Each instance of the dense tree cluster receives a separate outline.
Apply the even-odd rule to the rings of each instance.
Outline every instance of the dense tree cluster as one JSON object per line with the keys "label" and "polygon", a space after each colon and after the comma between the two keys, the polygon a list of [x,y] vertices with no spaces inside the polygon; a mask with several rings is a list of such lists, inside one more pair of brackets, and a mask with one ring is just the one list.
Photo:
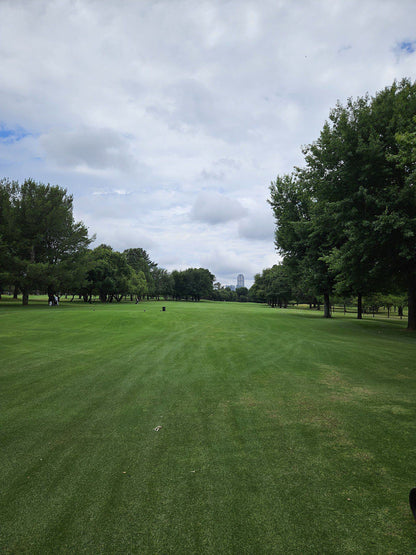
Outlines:
{"label": "dense tree cluster", "polygon": [[214,277],[207,269],[195,268],[170,273],[153,262],[143,248],[132,248],[119,253],[104,243],[93,249],[88,248],[94,238],[89,238],[87,228],[80,222],[75,222],[73,216],[73,200],[66,190],[56,186],[45,185],[29,179],[22,184],[4,179],[0,181],[0,292],[13,289],[15,296],[21,291],[23,304],[28,304],[29,293],[47,293],[50,300],[63,294],[77,296],[90,303],[95,296],[103,302],[119,302],[124,298],[137,301],[143,298],[168,298],[198,300],[212,297]]}
{"label": "dense tree cluster", "polygon": [[29,179],[22,184],[4,179],[0,181],[0,283],[21,291],[24,305],[28,303],[28,296],[31,291],[41,289],[50,295],[82,279],[82,260],[91,241],[88,237],[87,229],[82,223],[74,221],[72,210],[72,197],[61,187],[41,184]]}
{"label": "dense tree cluster", "polygon": [[214,288],[213,292],[211,296],[212,300],[218,301],[235,302],[245,302],[249,301],[249,290],[245,287],[238,287],[234,290],[227,286],[223,286],[219,283],[214,284]]}
{"label": "dense tree cluster", "polygon": [[330,296],[334,294],[353,295],[358,298],[358,318],[362,311],[361,299],[376,292],[393,293],[408,292],[408,329],[416,329],[416,84],[403,79],[373,96],[349,100],[345,106],[338,104],[332,111],[317,140],[304,149],[305,167],[296,169],[289,175],[278,176],[271,186],[270,202],[276,219],[275,242],[285,264],[268,271],[286,275],[291,287],[311,296],[323,295],[325,316],[330,317]]}
{"label": "dense tree cluster", "polygon": [[295,292],[292,288],[292,284],[290,275],[285,266],[281,265],[275,265],[271,268],[263,269],[262,274],[256,274],[254,283],[249,292],[250,299],[256,302],[267,302],[272,307],[286,308],[288,304],[295,296]]}
{"label": "dense tree cluster", "polygon": [[[323,295],[316,295],[306,282],[303,290],[302,284],[297,281],[296,277],[284,263],[263,270],[262,274],[256,274],[253,286],[249,290],[248,297],[250,301],[266,303],[272,307],[286,308],[290,305],[306,304],[311,309],[320,310],[324,300]],[[399,316],[403,316],[403,308],[407,302],[407,297],[404,293],[390,294],[376,292],[362,297],[361,312],[376,314],[383,308],[389,316],[392,309],[397,312]],[[353,310],[357,300],[352,294],[338,293],[334,288],[334,294],[330,296],[333,310],[335,305],[345,312]]]}

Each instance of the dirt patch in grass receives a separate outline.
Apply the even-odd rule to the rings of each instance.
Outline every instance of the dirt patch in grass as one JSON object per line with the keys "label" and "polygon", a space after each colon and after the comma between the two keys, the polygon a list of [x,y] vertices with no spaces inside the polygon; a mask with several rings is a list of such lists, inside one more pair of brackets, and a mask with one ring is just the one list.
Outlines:
{"label": "dirt patch in grass", "polygon": [[[351,453],[355,451],[353,442],[349,438],[339,418],[333,413],[327,409],[323,409],[320,405],[310,399],[300,398],[294,401],[299,411],[299,423],[313,427],[318,432],[323,435],[321,440],[339,448],[347,448]],[[364,456],[363,452],[359,457]]]}
{"label": "dirt patch in grass", "polygon": [[326,374],[321,378],[320,383],[327,385],[331,387],[341,387],[343,388],[348,386],[347,382],[342,378],[340,373],[332,366],[321,363],[318,365],[319,369],[326,371]]}
{"label": "dirt patch in grass", "polygon": [[311,424],[321,429],[329,430],[333,431],[339,429],[339,423],[336,417],[332,415],[326,414],[311,414],[306,416],[302,419],[302,423]]}
{"label": "dirt patch in grass", "polygon": [[377,406],[377,411],[384,412],[386,412],[394,415],[413,416],[415,412],[415,411],[414,407],[408,408],[399,405],[389,404],[387,405],[382,405],[378,407]]}
{"label": "dirt patch in grass", "polygon": [[320,383],[326,386],[332,391],[328,398],[334,402],[343,402],[347,403],[354,402],[361,402],[366,399],[371,398],[379,394],[379,392],[361,385],[352,385],[346,381],[336,369],[327,365],[320,364],[319,368],[326,370],[326,374],[321,378]]}
{"label": "dirt patch in grass", "polygon": [[253,397],[249,395],[245,395],[239,398],[238,404],[249,408],[253,408],[259,405],[260,404],[258,400]]}
{"label": "dirt patch in grass", "polygon": [[268,417],[274,419],[279,418],[279,415],[274,411],[267,411],[267,413],[266,413]]}

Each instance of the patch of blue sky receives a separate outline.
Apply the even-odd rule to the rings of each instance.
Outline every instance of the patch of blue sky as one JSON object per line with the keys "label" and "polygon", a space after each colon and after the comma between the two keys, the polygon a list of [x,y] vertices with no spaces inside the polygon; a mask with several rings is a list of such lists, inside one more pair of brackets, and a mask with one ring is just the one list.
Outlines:
{"label": "patch of blue sky", "polygon": [[13,143],[18,141],[31,134],[19,126],[13,129],[9,128],[3,124],[0,124],[0,141],[7,143]]}
{"label": "patch of blue sky", "polygon": [[403,41],[397,44],[400,51],[410,54],[416,51],[416,40],[412,40],[414,41]]}
{"label": "patch of blue sky", "polygon": [[344,44],[346,45],[342,45],[338,50],[339,55],[340,53],[348,51],[352,49],[352,45],[350,44]]}

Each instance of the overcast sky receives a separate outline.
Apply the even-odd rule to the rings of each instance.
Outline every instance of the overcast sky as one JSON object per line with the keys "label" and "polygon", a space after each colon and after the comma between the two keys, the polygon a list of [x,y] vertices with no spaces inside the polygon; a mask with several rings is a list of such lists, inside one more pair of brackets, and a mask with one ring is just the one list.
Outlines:
{"label": "overcast sky", "polygon": [[249,287],[255,274],[276,263],[273,216],[267,201],[270,182],[302,162],[301,147],[315,140],[336,101],[373,93],[404,77],[416,79],[416,0],[254,0],[145,0],[0,0],[0,176],[21,180],[28,178],[65,187],[74,197],[75,219],[83,221],[97,238],[95,244],[107,243],[117,250],[142,246],[159,265],[169,270],[206,266],[222,284],[235,284],[237,273],[243,273]]}

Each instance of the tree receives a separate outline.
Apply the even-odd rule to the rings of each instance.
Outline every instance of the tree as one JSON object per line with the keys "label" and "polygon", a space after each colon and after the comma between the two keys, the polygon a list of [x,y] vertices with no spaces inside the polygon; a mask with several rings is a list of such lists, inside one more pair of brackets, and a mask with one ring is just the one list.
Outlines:
{"label": "tree", "polygon": [[248,289],[245,287],[238,287],[236,288],[237,300],[240,302],[247,302],[248,300]]}
{"label": "tree", "polygon": [[358,299],[375,291],[385,292],[404,288],[408,290],[409,308],[408,329],[416,329],[416,252],[415,247],[416,225],[415,160],[414,142],[416,106],[416,85],[405,79],[379,92],[372,98],[366,96],[355,101],[349,100],[345,107],[338,104],[331,114],[318,139],[304,150],[306,166],[303,170],[297,169],[293,177],[278,178],[271,188],[271,202],[277,222],[276,245],[287,261],[303,280],[324,296],[326,307],[329,293],[335,284],[339,292],[356,294]]}
{"label": "tree", "polygon": [[172,295],[174,290],[174,282],[172,277],[166,269],[155,267],[152,271],[152,275],[154,287],[154,293],[156,297],[162,296],[166,298]]}
{"label": "tree", "polygon": [[143,284],[139,271],[135,273],[128,263],[126,257],[122,254],[114,250],[108,245],[102,244],[95,248],[92,252],[91,268],[88,272],[88,291],[99,296],[101,302],[112,302],[114,298],[118,302],[133,289],[137,292]]}
{"label": "tree", "polygon": [[38,183],[28,178],[23,184],[5,182],[1,182],[2,196],[9,195],[6,221],[12,232],[7,238],[8,261],[7,279],[22,291],[22,303],[28,304],[29,292],[36,289],[47,290],[50,295],[56,293],[69,277],[71,269],[68,262],[86,250],[90,242],[87,230],[82,222],[75,222],[73,216],[73,197],[60,187]]}
{"label": "tree", "polygon": [[272,307],[280,306],[278,308],[286,307],[292,297],[291,278],[286,266],[280,264],[263,270],[262,274],[256,274],[254,283],[250,291],[250,297],[257,301],[266,302]]}
{"label": "tree", "polygon": [[338,230],[339,240],[325,260],[337,277],[338,286],[344,291],[348,290],[358,296],[359,304],[358,317],[360,317],[360,301],[362,294],[407,288],[409,293],[409,312],[408,329],[416,329],[416,254],[415,250],[416,222],[416,196],[414,188],[415,148],[411,145],[414,139],[416,106],[416,85],[407,80],[402,80],[401,84],[395,83],[376,94],[372,99],[367,96],[353,101],[349,100],[345,107],[339,106],[330,115],[331,124],[326,124],[318,140],[307,149],[306,161],[308,169],[314,177],[313,193],[320,211],[332,213],[332,227]]}
{"label": "tree", "polygon": [[285,264],[293,276],[297,276],[298,283],[303,283],[303,290],[309,289],[314,295],[324,295],[324,315],[327,319],[331,316],[330,309],[330,296],[333,286],[333,276],[325,259],[333,245],[333,238],[326,222],[329,213],[320,213],[312,194],[313,190],[313,182],[310,175],[304,171],[298,170],[290,175],[279,176],[270,186],[270,197],[269,202],[272,207],[276,222],[275,243],[278,251],[283,255]]}
{"label": "tree", "polygon": [[10,273],[13,267],[13,256],[12,243],[15,239],[14,234],[14,225],[12,211],[12,200],[16,194],[18,184],[3,178],[0,182],[0,282],[1,292],[3,289],[3,285],[10,285]]}
{"label": "tree", "polygon": [[319,221],[324,214],[324,224],[331,232],[331,240],[332,246],[323,259],[335,278],[335,291],[342,295],[352,294],[358,297],[358,318],[361,318],[361,297],[381,285],[382,275],[372,256],[374,250],[369,243],[372,239],[366,233],[369,221],[374,213],[373,197],[369,193],[370,184],[379,179],[380,161],[383,157],[371,118],[371,102],[368,96],[353,101],[349,99],[345,107],[339,104],[330,113],[329,122],[325,123],[318,140],[310,145],[304,150],[307,170],[313,185],[313,194],[317,208],[316,214]]}
{"label": "tree", "polygon": [[147,284],[147,294],[151,296],[155,293],[155,289],[153,272],[157,269],[157,264],[151,261],[149,254],[145,250],[141,248],[129,248],[131,249],[126,249],[123,253],[125,256],[129,265],[137,272],[141,271],[144,273]]}
{"label": "tree", "polygon": [[395,241],[400,261],[395,273],[399,275],[401,284],[408,287],[408,329],[416,330],[416,250],[415,246],[416,232],[416,117],[412,118],[412,127],[403,132],[395,134],[397,153],[387,153],[388,160],[394,163],[401,172],[402,181],[400,189],[396,188],[390,198],[390,214],[387,208],[385,214],[380,218],[378,228],[386,233],[386,225],[391,233],[397,234]]}
{"label": "tree", "polygon": [[148,291],[147,282],[145,276],[143,272],[132,269],[130,277],[128,284],[128,290],[130,294],[135,296],[136,300],[140,300]]}
{"label": "tree", "polygon": [[213,284],[215,276],[209,272],[209,270],[201,268],[189,268],[183,271],[172,271],[172,277],[174,281],[174,294],[176,299],[186,298],[187,300],[190,296],[193,301],[198,301],[203,297],[211,297],[213,292]]}

